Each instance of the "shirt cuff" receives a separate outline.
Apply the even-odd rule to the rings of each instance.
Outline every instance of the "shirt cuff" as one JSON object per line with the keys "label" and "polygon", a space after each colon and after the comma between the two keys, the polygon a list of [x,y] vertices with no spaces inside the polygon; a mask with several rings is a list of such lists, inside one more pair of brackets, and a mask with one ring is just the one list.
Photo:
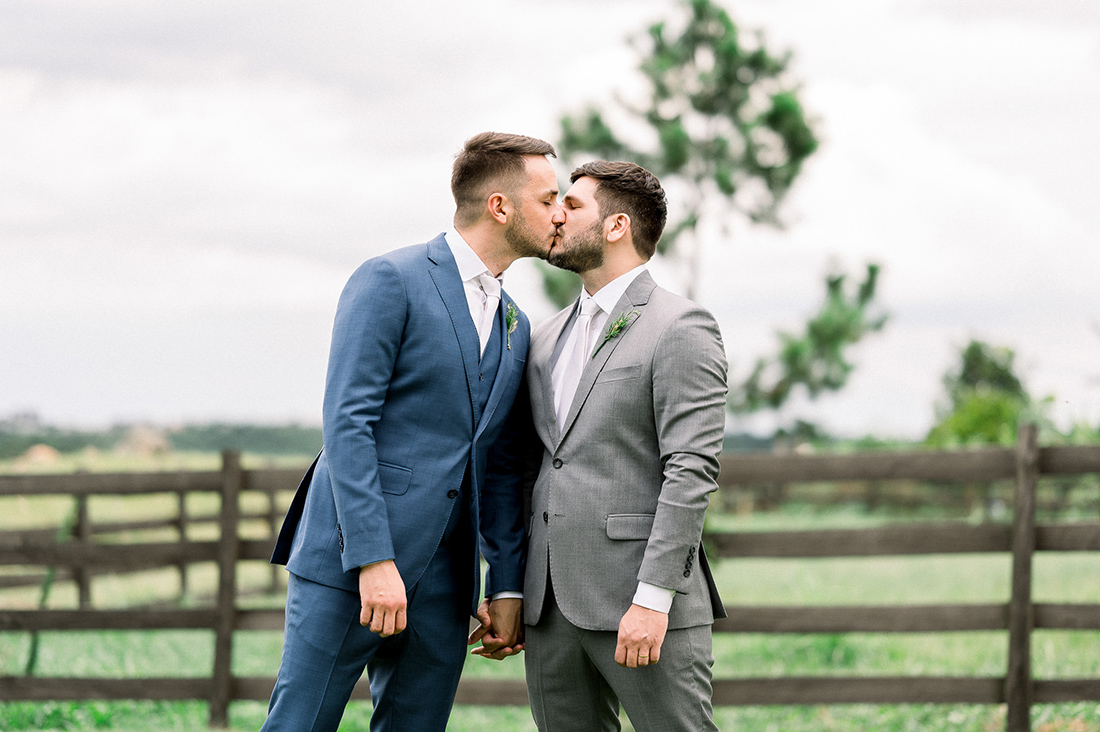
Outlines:
{"label": "shirt cuff", "polygon": [[501,591],[490,596],[490,601],[501,599],[523,599],[523,593],[514,591]]}
{"label": "shirt cuff", "polygon": [[645,608],[667,614],[670,610],[675,593],[673,590],[639,581],[637,589],[632,602]]}

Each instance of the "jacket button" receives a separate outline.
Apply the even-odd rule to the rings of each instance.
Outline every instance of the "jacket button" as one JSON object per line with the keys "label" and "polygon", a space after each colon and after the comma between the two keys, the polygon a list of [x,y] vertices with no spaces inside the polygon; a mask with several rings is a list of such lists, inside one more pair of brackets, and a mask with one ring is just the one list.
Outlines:
{"label": "jacket button", "polygon": [[684,577],[686,578],[690,577],[691,571],[689,570],[685,570],[683,574]]}
{"label": "jacket button", "polygon": [[544,523],[548,523],[548,512],[543,512],[542,516]]}
{"label": "jacket button", "polygon": [[558,458],[555,458],[552,463],[553,467],[557,469],[561,468],[563,464],[562,460]]}
{"label": "jacket button", "polygon": [[447,492],[447,497],[453,499],[457,497],[459,492],[457,489],[452,489]]}

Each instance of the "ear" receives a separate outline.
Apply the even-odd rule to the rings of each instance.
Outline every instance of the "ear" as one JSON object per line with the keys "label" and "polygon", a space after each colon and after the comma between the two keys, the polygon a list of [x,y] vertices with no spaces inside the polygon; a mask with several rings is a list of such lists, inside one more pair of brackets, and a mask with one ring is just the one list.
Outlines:
{"label": "ear", "polygon": [[510,214],[511,203],[507,196],[500,192],[494,192],[487,198],[486,209],[491,218],[501,224],[507,224],[509,214]]}
{"label": "ear", "polygon": [[605,238],[610,242],[614,242],[618,241],[630,232],[631,224],[629,216],[624,213],[620,213],[610,216],[605,222]]}

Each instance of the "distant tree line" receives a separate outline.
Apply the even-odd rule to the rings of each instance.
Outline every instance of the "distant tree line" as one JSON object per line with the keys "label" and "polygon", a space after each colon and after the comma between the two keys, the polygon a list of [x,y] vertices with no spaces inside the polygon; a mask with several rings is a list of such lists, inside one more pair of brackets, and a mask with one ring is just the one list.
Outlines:
{"label": "distant tree line", "polygon": [[63,453],[75,453],[90,447],[101,450],[110,450],[123,441],[130,427],[122,425],[115,426],[99,431],[73,430],[41,425],[32,430],[17,429],[10,426],[0,425],[0,459],[12,459],[24,454],[31,447],[38,444],[45,444]]}
{"label": "distant tree line", "polygon": [[188,451],[216,451],[231,449],[260,454],[316,453],[320,450],[323,441],[321,428],[294,424],[279,426],[265,426],[245,424],[225,424],[216,423],[205,425],[193,425],[169,431],[168,437],[175,450]]}
{"label": "distant tree line", "polygon": [[[173,450],[207,452],[231,449],[266,455],[305,454],[318,452],[322,444],[321,428],[295,424],[271,426],[265,425],[212,423],[164,429],[164,435]],[[71,429],[42,425],[36,426],[33,430],[0,424],[0,459],[13,459],[23,454],[34,445],[45,444],[63,453],[74,453],[88,448],[109,451],[124,443],[134,425],[120,424],[96,431]]]}

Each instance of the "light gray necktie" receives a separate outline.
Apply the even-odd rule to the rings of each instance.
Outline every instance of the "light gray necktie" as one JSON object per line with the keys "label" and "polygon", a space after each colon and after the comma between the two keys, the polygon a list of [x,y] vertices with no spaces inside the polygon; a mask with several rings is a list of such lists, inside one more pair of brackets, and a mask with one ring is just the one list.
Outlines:
{"label": "light gray necktie", "polygon": [[583,370],[591,356],[591,325],[593,316],[601,310],[593,298],[586,297],[581,300],[580,312],[574,326],[570,339],[559,358],[566,359],[561,374],[560,386],[555,395],[555,404],[559,429],[563,428]]}
{"label": "light gray necktie", "polygon": [[501,297],[501,285],[498,279],[486,272],[478,275],[478,285],[483,295],[483,299],[481,316],[476,325],[479,337],[481,352],[483,354],[491,333],[494,320]]}

